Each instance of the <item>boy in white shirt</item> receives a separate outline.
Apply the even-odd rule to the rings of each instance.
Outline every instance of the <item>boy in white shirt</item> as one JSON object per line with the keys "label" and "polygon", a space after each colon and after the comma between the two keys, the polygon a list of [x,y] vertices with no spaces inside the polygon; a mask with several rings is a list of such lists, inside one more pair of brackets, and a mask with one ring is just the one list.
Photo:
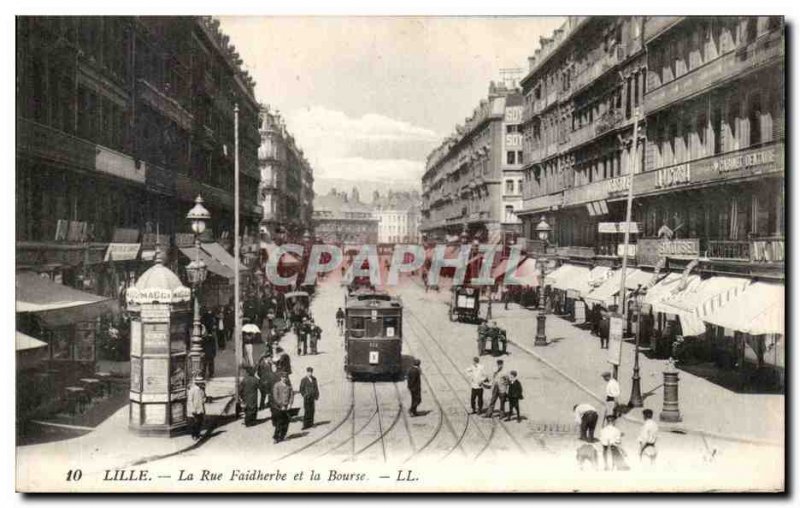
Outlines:
{"label": "boy in white shirt", "polygon": [[649,466],[654,465],[657,454],[656,445],[658,433],[658,426],[653,419],[653,411],[650,409],[643,409],[644,422],[642,426],[638,437],[640,462],[646,456],[649,460]]}
{"label": "boy in white shirt", "polygon": [[[600,442],[603,448],[603,457],[605,470],[617,470],[626,469],[623,457],[620,450],[622,433],[615,425],[616,418],[612,415],[608,415],[606,424],[601,431],[599,436]],[[611,454],[611,467],[609,467],[608,455]]]}

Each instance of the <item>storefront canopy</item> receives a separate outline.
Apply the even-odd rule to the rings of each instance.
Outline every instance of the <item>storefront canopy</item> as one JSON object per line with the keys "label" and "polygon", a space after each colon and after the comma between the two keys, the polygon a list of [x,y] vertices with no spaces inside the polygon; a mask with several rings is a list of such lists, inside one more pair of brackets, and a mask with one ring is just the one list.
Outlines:
{"label": "storefront canopy", "polygon": [[[230,254],[217,242],[202,243],[202,249],[213,257],[222,264],[233,270],[235,269],[235,258]],[[243,263],[239,263],[239,272],[248,270]]]}
{"label": "storefront canopy", "polygon": [[569,284],[573,281],[584,279],[588,279],[590,271],[588,267],[574,265],[568,264],[564,264],[545,277],[545,283],[556,289],[566,290]]}
{"label": "storefront canopy", "polygon": [[785,287],[780,284],[774,284],[762,282],[756,282],[748,286],[724,306],[706,316],[705,321],[715,325],[754,335],[769,334],[784,334],[785,312]]}
{"label": "storefront canopy", "polygon": [[706,317],[721,308],[743,291],[750,283],[750,279],[730,277],[716,276],[696,283],[662,301],[664,312],[678,315],[681,320],[682,333],[688,336],[699,335],[705,332],[703,321]]}
{"label": "storefront canopy", "polygon": [[[669,298],[678,291],[681,286],[682,280],[682,274],[672,272],[668,274],[652,287],[647,290],[643,303],[653,306],[653,313],[663,312],[667,312],[662,305],[662,301]],[[694,275],[690,275],[687,280],[687,289],[692,286],[700,282],[699,276]]]}
{"label": "storefront canopy", "polygon": [[[206,265],[209,271],[221,277],[228,279],[234,279],[234,270],[223,264],[203,249],[201,247],[199,257]],[[197,259],[197,247],[181,247],[180,250],[188,259],[193,260]]]}
{"label": "storefront canopy", "polygon": [[16,275],[16,313],[34,313],[43,320],[46,325],[51,327],[64,326],[86,321],[91,321],[104,314],[117,311],[118,307],[116,300],[88,293],[55,283],[32,272],[21,272]]}
{"label": "storefront canopy", "polygon": [[47,347],[47,343],[38,339],[32,337],[23,333],[16,331],[16,351],[18,352],[38,349]]}
{"label": "storefront canopy", "polygon": [[[584,298],[589,305],[598,304],[606,308],[611,305],[615,304],[619,305],[618,297],[620,289],[622,270],[615,270],[609,273],[601,284],[586,294]],[[625,284],[626,290],[635,290],[640,285],[644,286],[651,279],[652,275],[637,269],[627,268]]]}
{"label": "storefront canopy", "polygon": [[536,287],[540,285],[540,273],[536,265],[536,259],[528,258],[518,266],[514,274],[517,280],[521,282],[523,286],[532,287]]}

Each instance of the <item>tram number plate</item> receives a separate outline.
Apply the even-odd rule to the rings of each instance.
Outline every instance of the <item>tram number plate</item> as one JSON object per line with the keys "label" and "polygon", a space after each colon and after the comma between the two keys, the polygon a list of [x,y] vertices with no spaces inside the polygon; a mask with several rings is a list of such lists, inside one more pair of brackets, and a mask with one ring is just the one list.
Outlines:
{"label": "tram number plate", "polygon": [[377,364],[379,361],[379,352],[377,351],[370,351],[369,354],[369,363],[372,364]]}

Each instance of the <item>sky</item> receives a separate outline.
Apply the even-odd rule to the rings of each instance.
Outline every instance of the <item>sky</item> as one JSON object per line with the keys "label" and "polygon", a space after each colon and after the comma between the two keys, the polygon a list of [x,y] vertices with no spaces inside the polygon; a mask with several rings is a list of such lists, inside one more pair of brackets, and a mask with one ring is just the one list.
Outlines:
{"label": "sky", "polygon": [[539,46],[539,36],[549,36],[565,19],[550,17],[278,17],[241,16],[220,18],[221,26],[239,52],[246,68],[256,81],[256,99],[278,109],[312,165],[318,182],[328,179],[381,182],[388,188],[419,188],[427,154],[469,116],[488,91],[489,81],[500,79],[500,68],[518,68],[527,73],[527,58]]}

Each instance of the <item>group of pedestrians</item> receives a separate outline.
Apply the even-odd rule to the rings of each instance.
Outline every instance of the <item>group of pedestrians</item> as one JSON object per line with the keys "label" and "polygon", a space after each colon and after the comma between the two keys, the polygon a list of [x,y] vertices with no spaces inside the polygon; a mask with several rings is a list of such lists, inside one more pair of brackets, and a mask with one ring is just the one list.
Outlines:
{"label": "group of pedestrians", "polygon": [[[606,371],[602,376],[606,381],[606,396],[602,428],[599,434],[599,444],[602,448],[604,470],[625,470],[629,469],[626,459],[626,455],[622,447],[622,433],[616,424],[620,417],[618,400],[619,394],[619,383]],[[577,460],[582,470],[586,462],[590,462],[596,469],[598,461],[595,446],[595,430],[600,419],[598,410],[592,405],[588,403],[581,403],[573,406],[575,421],[579,426],[579,439],[586,443],[577,450]],[[656,443],[658,436],[658,425],[653,419],[653,411],[645,408],[642,413],[644,420],[637,438],[639,459],[652,467],[655,463],[657,455]]]}
{"label": "group of pedestrians", "polygon": [[[471,389],[470,400],[472,414],[480,414],[487,418],[494,416],[495,406],[499,403],[500,416],[504,417],[506,421],[511,421],[515,409],[517,422],[521,421],[519,401],[523,399],[523,388],[516,371],[512,370],[506,373],[503,359],[498,359],[496,366],[490,377],[486,372],[478,357],[473,357],[473,363],[466,370]],[[490,400],[485,413],[483,408],[484,390],[490,390]]]}

